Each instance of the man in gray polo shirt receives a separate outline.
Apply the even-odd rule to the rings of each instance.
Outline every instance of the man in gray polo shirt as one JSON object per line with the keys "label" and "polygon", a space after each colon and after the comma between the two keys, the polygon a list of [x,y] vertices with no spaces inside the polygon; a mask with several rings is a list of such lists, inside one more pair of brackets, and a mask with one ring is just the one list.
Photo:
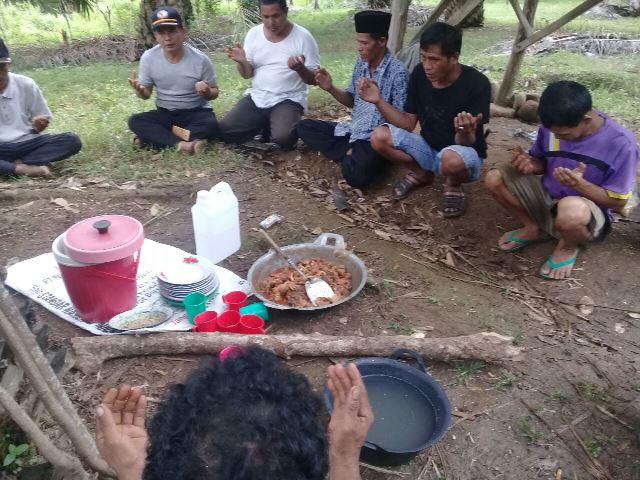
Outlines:
{"label": "man in gray polo shirt", "polygon": [[42,134],[52,120],[52,115],[39,87],[31,78],[9,72],[11,61],[8,48],[0,38],[0,175],[53,176],[48,166],[52,162],[67,158],[79,152],[81,148],[81,142],[78,136],[72,133],[54,134]]}
{"label": "man in gray polo shirt", "polygon": [[218,130],[217,120],[209,102],[217,97],[219,92],[216,82],[216,77],[212,62],[203,52],[184,43],[186,33],[180,13],[174,7],[164,6],[154,10],[152,17],[152,27],[158,45],[146,51],[141,57],[139,69],[139,79],[134,75],[129,81],[139,97],[147,100],[156,86],[156,110],[132,115],[128,122],[130,128],[136,136],[135,142],[142,146],[149,146],[155,149],[161,149],[174,147],[185,153],[199,153],[205,145],[206,140],[215,138]]}

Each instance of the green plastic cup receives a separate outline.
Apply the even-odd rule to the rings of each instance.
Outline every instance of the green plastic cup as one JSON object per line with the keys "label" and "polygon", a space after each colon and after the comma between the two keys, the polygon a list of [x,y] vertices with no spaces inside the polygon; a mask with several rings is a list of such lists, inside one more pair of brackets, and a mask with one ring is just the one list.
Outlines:
{"label": "green plastic cup", "polygon": [[198,314],[203,313],[206,309],[207,296],[199,292],[194,292],[184,297],[183,304],[187,314],[190,323],[195,325],[194,319]]}
{"label": "green plastic cup", "polygon": [[240,315],[254,314],[260,316],[266,322],[269,318],[267,307],[261,302],[251,304],[247,305],[239,309]]}

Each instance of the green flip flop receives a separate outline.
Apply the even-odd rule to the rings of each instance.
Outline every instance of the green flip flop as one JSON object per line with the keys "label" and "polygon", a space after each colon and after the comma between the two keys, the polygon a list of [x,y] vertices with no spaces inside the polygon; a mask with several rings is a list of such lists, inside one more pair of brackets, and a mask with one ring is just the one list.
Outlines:
{"label": "green flip flop", "polygon": [[561,262],[556,263],[553,259],[552,254],[541,266],[539,272],[541,277],[548,280],[557,280],[552,277],[547,273],[543,273],[542,269],[547,262],[550,269],[549,273],[556,269],[575,264],[579,251],[578,249],[575,256],[571,258]]}
{"label": "green flip flop", "polygon": [[539,239],[531,240],[521,238],[514,236],[523,230],[521,228],[509,232],[506,243],[509,242],[514,242],[519,244],[511,248],[507,249],[502,248],[499,243],[498,247],[500,251],[508,253],[514,253],[519,251],[530,245],[539,241]]}

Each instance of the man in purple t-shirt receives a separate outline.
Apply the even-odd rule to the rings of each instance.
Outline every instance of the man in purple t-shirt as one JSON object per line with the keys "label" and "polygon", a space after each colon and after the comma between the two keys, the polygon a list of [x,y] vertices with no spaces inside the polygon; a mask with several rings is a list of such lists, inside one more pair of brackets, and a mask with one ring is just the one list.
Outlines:
{"label": "man in purple t-shirt", "polygon": [[579,252],[579,245],[594,240],[602,240],[609,233],[612,211],[620,211],[625,207],[634,187],[638,162],[638,148],[633,134],[603,113],[592,109],[591,95],[583,85],[569,81],[561,81],[549,85],[541,96],[538,112],[543,126],[539,128],[536,141],[528,155],[520,147],[515,151],[511,164],[499,165],[487,173],[485,184],[494,198],[522,223],[522,227],[504,234],[498,241],[499,249],[506,252],[516,252],[550,234],[559,240],[552,254],[541,266],[540,275],[548,279],[563,279],[569,277]]}

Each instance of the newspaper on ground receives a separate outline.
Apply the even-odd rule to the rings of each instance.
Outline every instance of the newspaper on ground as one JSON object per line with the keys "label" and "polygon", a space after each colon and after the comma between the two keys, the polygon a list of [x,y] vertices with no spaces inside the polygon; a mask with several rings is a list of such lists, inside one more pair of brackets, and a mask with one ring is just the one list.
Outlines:
{"label": "newspaper on ground", "polygon": [[[70,300],[63,282],[57,262],[51,252],[17,263],[7,268],[7,276],[5,284],[26,296],[61,318],[96,335],[111,335],[115,334],[178,331],[189,331],[192,327],[183,308],[170,305],[163,300],[159,293],[156,275],[160,266],[164,264],[167,258],[174,256],[184,257],[190,254],[175,247],[145,239],[140,254],[140,261],[137,276],[137,309],[152,308],[156,303],[172,310],[173,314],[163,323],[154,327],[125,331],[112,328],[106,323],[86,323],[78,315]],[[215,270],[220,282],[219,288],[207,305],[207,310],[224,311],[225,307],[222,297],[225,293],[238,290],[251,294],[249,283],[231,271],[216,265]]]}

